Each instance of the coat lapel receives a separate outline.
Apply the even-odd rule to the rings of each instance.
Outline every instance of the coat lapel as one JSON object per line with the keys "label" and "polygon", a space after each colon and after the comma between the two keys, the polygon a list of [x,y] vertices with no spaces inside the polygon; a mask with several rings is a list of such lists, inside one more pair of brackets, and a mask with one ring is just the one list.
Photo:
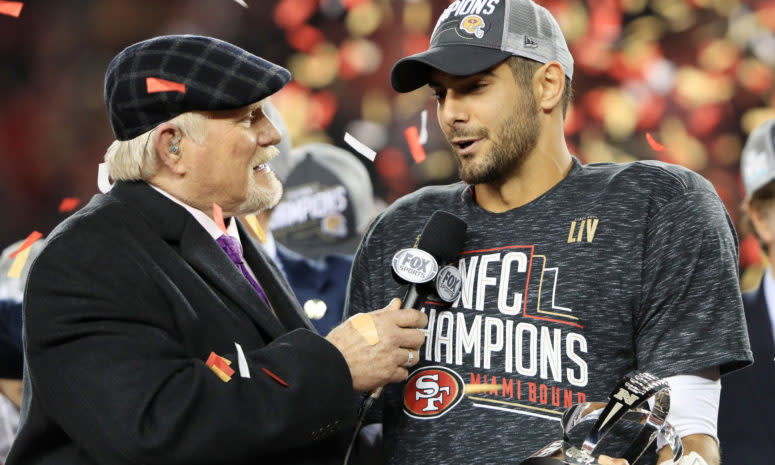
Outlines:
{"label": "coat lapel", "polygon": [[304,313],[286,279],[278,269],[255,242],[247,232],[242,224],[238,222],[238,227],[243,248],[243,253],[245,260],[249,264],[272,306],[277,316],[288,329],[304,328],[315,331],[314,327]]}
{"label": "coat lapel", "polygon": [[181,258],[193,268],[205,282],[237,305],[269,338],[274,339],[287,331],[262,300],[244,276],[202,226],[184,209],[159,193],[143,182],[118,182],[109,194],[133,206],[162,237],[168,243],[179,250]]}

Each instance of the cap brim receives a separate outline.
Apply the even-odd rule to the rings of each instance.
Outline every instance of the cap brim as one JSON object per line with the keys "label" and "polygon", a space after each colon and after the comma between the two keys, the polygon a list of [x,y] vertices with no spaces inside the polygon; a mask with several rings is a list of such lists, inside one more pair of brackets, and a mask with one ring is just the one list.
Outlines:
{"label": "cap brim", "polygon": [[421,87],[429,82],[431,69],[435,69],[455,76],[466,76],[480,72],[510,57],[512,53],[485,47],[466,45],[450,45],[436,47],[400,60],[393,66],[391,73],[391,85],[398,92],[409,92]]}

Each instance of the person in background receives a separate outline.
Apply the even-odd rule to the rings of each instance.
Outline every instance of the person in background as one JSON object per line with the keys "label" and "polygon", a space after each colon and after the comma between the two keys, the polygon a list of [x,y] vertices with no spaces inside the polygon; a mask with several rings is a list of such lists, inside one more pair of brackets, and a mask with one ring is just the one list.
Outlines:
{"label": "person in background", "polygon": [[18,277],[8,276],[15,261],[9,256],[17,250],[24,241],[19,240],[4,249],[0,255],[0,464],[4,463],[18,430],[21,403],[22,399],[23,357],[22,328],[22,302],[24,289],[31,265],[46,243],[46,239],[40,239],[30,246],[30,251]]}
{"label": "person in background", "polygon": [[89,203],[55,228],[30,271],[24,302],[25,375],[20,428],[7,460],[8,465],[253,464],[340,464],[353,430],[356,395],[405,378],[416,359],[427,317],[414,309],[401,309],[397,298],[385,307],[337,326],[324,338],[316,333],[278,269],[249,239],[244,226],[235,217],[273,207],[281,197],[282,186],[266,164],[278,154],[279,132],[262,111],[265,100],[289,82],[289,72],[232,44],[211,37],[170,34],[129,45],[109,63],[105,79],[104,97],[115,139],[104,158],[114,184],[108,193],[95,195]]}
{"label": "person in background", "polygon": [[743,149],[741,157],[741,171],[745,193],[744,210],[767,258],[768,266],[757,289],[742,294],[749,337],[754,357],[754,365],[731,374],[724,379],[719,412],[719,437],[723,464],[765,464],[775,460],[775,379],[775,283],[772,266],[775,261],[775,119],[770,119],[757,127],[750,135]]}
{"label": "person in background", "polygon": [[363,233],[376,212],[370,176],[362,163],[349,151],[329,144],[312,143],[293,149],[291,158],[295,163],[285,184],[284,197],[273,211],[269,228],[278,240],[277,255],[289,281],[305,311],[322,334],[326,334],[342,321],[347,285],[355,249]]}
{"label": "person in background", "polygon": [[[397,200],[372,223],[355,257],[345,314],[352,315],[405,288],[390,276],[393,253],[413,245],[426,219],[437,209],[456,214],[467,224],[464,246],[456,262],[463,280],[460,298],[450,304],[422,301],[421,307],[430,317],[421,361],[405,383],[388,385],[383,392],[384,459],[388,464],[448,463],[516,463],[559,438],[558,425],[565,408],[578,402],[605,401],[617,382],[634,369],[665,379],[671,387],[670,417],[686,451],[712,465],[719,464],[716,426],[721,376],[751,362],[738,281],[738,241],[730,218],[710,181],[682,167],[656,162],[583,164],[569,152],[564,135],[564,117],[572,94],[573,60],[559,24],[547,9],[529,0],[496,0],[484,2],[455,1],[448,6],[437,21],[428,50],[399,60],[391,71],[391,83],[397,92],[410,92],[428,84],[436,98],[439,123],[458,161],[461,183],[427,187]],[[638,463],[653,464],[673,459],[670,446],[648,452]],[[468,394],[460,386],[465,383],[493,386],[484,393]],[[604,463],[622,463],[614,447]]]}

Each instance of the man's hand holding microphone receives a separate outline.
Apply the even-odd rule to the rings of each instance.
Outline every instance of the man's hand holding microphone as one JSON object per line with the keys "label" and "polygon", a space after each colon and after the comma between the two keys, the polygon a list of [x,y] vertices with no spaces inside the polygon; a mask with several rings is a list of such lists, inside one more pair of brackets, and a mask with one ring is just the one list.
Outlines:
{"label": "man's hand holding microphone", "polygon": [[[404,381],[408,376],[408,369],[420,362],[419,350],[425,340],[425,333],[421,330],[428,324],[428,316],[415,309],[424,297],[434,291],[443,299],[451,302],[449,295],[449,275],[458,273],[455,266],[444,267],[440,273],[439,264],[454,262],[462,250],[467,226],[465,222],[456,216],[443,211],[435,211],[428,220],[413,247],[399,250],[392,259],[393,277],[403,284],[409,284],[403,299],[394,299],[384,308],[367,313],[356,314],[330,332],[326,339],[340,350],[349,365],[355,391],[372,392],[370,397],[377,398],[383,385]],[[439,278],[445,278],[442,283]]]}
{"label": "man's hand holding microphone", "polygon": [[428,324],[428,317],[420,311],[409,308],[401,309],[401,299],[395,298],[385,308],[368,313],[363,313],[355,315],[331,331],[326,339],[339,349],[343,355],[350,369],[355,391],[368,392],[392,382],[399,382],[408,378],[408,369],[419,361],[419,350],[425,339],[425,334],[420,330]]}

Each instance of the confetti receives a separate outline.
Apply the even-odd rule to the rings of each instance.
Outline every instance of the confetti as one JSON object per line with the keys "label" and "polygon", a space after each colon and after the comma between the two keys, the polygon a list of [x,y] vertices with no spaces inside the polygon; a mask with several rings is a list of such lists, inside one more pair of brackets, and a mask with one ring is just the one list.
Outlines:
{"label": "confetti", "polygon": [[219,228],[224,234],[228,234],[226,228],[223,216],[222,208],[216,203],[213,203],[213,218],[216,224]]}
{"label": "confetti", "polygon": [[206,364],[222,381],[227,382],[231,380],[231,376],[236,372],[229,366],[232,362],[222,357],[218,356],[215,352],[211,352]]}
{"label": "confetti", "polygon": [[421,127],[419,133],[419,140],[420,144],[426,144],[428,140],[427,121],[427,117],[428,111],[424,109],[421,113]]}
{"label": "confetti", "polygon": [[27,248],[19,252],[11,266],[7,275],[8,277],[12,278],[19,279],[24,266],[30,254],[31,250],[30,248]]}
{"label": "confetti", "polygon": [[376,156],[376,152],[355,138],[351,135],[345,131],[344,141],[351,147],[359,153],[368,159],[373,162]]}
{"label": "confetti", "polygon": [[665,147],[660,144],[654,139],[650,133],[647,133],[646,136],[648,142],[652,149],[656,151],[665,151],[666,149]]}
{"label": "confetti", "polygon": [[98,175],[97,184],[99,189],[101,193],[106,194],[111,190],[113,186],[110,181],[107,167],[105,163],[100,163],[98,167]]}
{"label": "confetti", "polygon": [[406,129],[404,133],[409,145],[412,156],[416,163],[421,163],[425,160],[426,156],[425,152],[421,143],[418,132],[417,127],[411,126]]}
{"label": "confetti", "polygon": [[478,394],[487,392],[492,391],[498,391],[502,389],[502,385],[498,384],[466,384],[464,390],[465,394]]}
{"label": "confetti", "polygon": [[18,254],[22,251],[30,247],[36,241],[43,237],[42,233],[37,231],[33,231],[25,240],[18,249],[9,255],[9,258],[13,259]]}
{"label": "confetti", "polygon": [[244,8],[248,8],[248,4],[243,0],[234,0],[236,3],[244,7]]}
{"label": "confetti", "polygon": [[23,6],[23,2],[4,1],[0,1],[0,14],[8,15],[19,18]]}
{"label": "confetti", "polygon": [[240,344],[235,342],[235,346],[237,351],[238,363],[239,372],[241,377],[246,378],[250,378],[250,374],[245,355]]}
{"label": "confetti", "polygon": [[58,210],[60,213],[64,213],[69,212],[75,209],[78,204],[80,203],[80,199],[71,197],[67,197],[62,199]]}
{"label": "confetti", "polygon": [[175,91],[186,94],[186,89],[185,84],[177,83],[177,82],[160,79],[158,78],[148,77],[146,78],[147,92],[152,93],[172,91]]}
{"label": "confetti", "polygon": [[244,218],[250,227],[254,232],[258,239],[262,244],[266,243],[267,239],[265,234],[255,214],[245,215]]}
{"label": "confetti", "polygon": [[287,387],[289,386],[288,383],[283,380],[273,373],[267,369],[262,367],[262,370],[267,374],[274,379],[279,383],[284,386]]}

